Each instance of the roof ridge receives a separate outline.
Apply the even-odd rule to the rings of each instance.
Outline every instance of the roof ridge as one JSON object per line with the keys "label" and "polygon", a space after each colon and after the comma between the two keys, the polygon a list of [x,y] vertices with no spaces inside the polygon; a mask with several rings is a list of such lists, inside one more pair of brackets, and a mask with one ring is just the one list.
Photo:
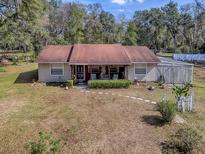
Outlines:
{"label": "roof ridge", "polygon": [[73,47],[71,47],[68,55],[67,62],[71,61],[70,60],[70,56],[71,57],[73,51],[74,45],[71,46]]}
{"label": "roof ridge", "polygon": [[123,50],[127,56],[130,62],[132,63],[132,62],[131,58],[126,49],[125,46],[121,45],[123,49]]}

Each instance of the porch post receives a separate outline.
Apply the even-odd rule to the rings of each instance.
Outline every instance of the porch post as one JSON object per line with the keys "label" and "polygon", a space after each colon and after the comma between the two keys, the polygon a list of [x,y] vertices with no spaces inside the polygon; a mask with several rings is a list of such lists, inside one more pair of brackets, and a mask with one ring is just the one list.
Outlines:
{"label": "porch post", "polygon": [[110,80],[110,65],[108,65],[108,70],[109,78]]}

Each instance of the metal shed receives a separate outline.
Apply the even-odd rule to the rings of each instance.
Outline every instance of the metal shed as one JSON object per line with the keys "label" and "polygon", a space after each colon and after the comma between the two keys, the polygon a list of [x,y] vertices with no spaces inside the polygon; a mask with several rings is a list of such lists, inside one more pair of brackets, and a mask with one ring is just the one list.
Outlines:
{"label": "metal shed", "polygon": [[188,63],[180,61],[177,61],[172,59],[161,57],[159,57],[161,63],[158,64],[157,69],[157,75],[159,78],[160,79],[164,80],[165,83],[170,84],[182,84],[187,82],[191,82],[192,84],[193,76],[193,64]]}

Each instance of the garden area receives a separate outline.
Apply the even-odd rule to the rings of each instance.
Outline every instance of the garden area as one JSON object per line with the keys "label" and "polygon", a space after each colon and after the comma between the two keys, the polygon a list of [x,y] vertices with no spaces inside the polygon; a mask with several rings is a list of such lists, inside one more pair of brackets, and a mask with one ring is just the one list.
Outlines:
{"label": "garden area", "polygon": [[[173,87],[168,85],[163,86],[156,83],[144,83],[131,85],[129,88],[121,89],[97,89],[94,82],[94,89],[88,89],[90,93],[83,92],[76,88],[69,88],[65,91],[65,87],[55,86],[46,86],[45,84],[37,82],[37,64],[31,63],[20,63],[16,65],[3,66],[0,75],[0,118],[1,122],[0,127],[0,153],[44,153],[48,152],[59,153],[142,153],[181,152],[185,152],[201,153],[205,152],[203,144],[205,141],[205,136],[203,133],[205,129],[205,70],[201,68],[194,68],[194,78],[192,90],[193,92],[193,111],[183,113],[175,111],[173,112],[186,121],[182,124],[176,123],[172,116],[173,102],[174,104],[176,99],[173,91]],[[121,95],[127,95],[135,97],[139,97],[157,102],[161,100],[168,100],[166,107],[159,103],[157,105],[123,97],[118,97]],[[117,95],[96,95],[91,92],[102,92],[110,94],[114,93]],[[164,111],[170,111],[171,114],[165,114],[169,117],[164,116]]]}

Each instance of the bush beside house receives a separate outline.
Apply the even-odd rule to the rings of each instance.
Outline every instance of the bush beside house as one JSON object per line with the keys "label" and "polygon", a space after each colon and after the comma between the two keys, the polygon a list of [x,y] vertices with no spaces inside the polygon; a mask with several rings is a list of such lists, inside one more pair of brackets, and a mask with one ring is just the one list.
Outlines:
{"label": "bush beside house", "polygon": [[71,87],[73,87],[74,83],[74,80],[67,80],[66,85],[66,86]]}
{"label": "bush beside house", "polygon": [[129,88],[132,82],[128,80],[90,80],[88,83],[89,87],[92,88]]}

